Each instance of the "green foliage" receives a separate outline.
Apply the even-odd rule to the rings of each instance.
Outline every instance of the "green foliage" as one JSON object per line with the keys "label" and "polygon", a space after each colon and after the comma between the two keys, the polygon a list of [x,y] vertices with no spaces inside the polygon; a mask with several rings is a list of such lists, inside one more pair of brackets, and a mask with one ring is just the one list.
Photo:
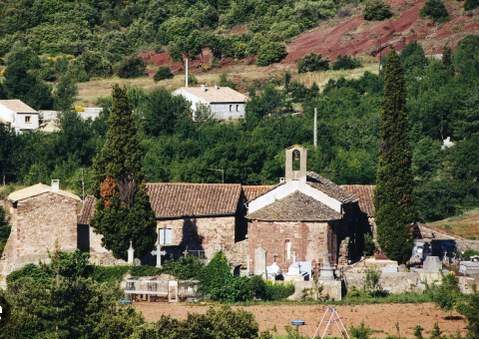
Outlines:
{"label": "green foliage", "polygon": [[332,66],[333,71],[334,70],[347,69],[353,69],[361,67],[361,62],[357,59],[348,55],[339,55],[336,59]]}
{"label": "green foliage", "polygon": [[458,284],[458,280],[454,274],[451,273],[443,275],[442,279],[441,284],[437,286],[435,285],[428,288],[428,293],[430,293],[434,302],[442,309],[446,311],[452,311],[456,305],[461,295]]}
{"label": "green foliage", "polygon": [[180,259],[172,261],[168,261],[163,267],[163,271],[176,277],[181,280],[196,279],[200,279],[204,265],[197,257],[188,255],[180,258]]}
{"label": "green foliage", "polygon": [[91,278],[95,281],[99,283],[119,283],[127,273],[132,271],[135,267],[142,267],[140,266],[135,266],[130,268],[130,266],[94,266],[91,274]]}
{"label": "green foliage", "polygon": [[382,294],[382,287],[380,286],[380,282],[381,272],[379,269],[375,268],[368,268],[365,274],[364,285],[364,291],[372,296],[377,296]]}
{"label": "green foliage", "polygon": [[449,15],[447,10],[442,1],[443,0],[427,0],[424,6],[421,10],[420,12],[421,16],[426,17],[430,17],[434,22],[438,23],[442,23],[448,20],[449,19]]}
{"label": "green foliage", "polygon": [[113,90],[113,105],[109,116],[107,137],[102,149],[95,161],[95,166],[98,178],[106,178],[102,183],[100,194],[102,198],[98,200],[96,213],[92,221],[92,225],[96,231],[103,235],[103,241],[106,248],[111,249],[114,255],[119,258],[126,258],[126,252],[131,240],[136,254],[140,258],[152,250],[156,239],[156,228],[155,215],[151,208],[149,200],[142,182],[143,178],[141,167],[143,152],[140,146],[137,131],[128,99],[125,89],[115,86]]}
{"label": "green foliage", "polygon": [[262,45],[261,45],[258,51],[257,56],[256,64],[259,66],[266,66],[280,61],[287,55],[285,44],[278,42],[268,42]]}
{"label": "green foliage", "polygon": [[3,207],[0,207],[0,257],[2,254],[5,246],[9,236],[11,228],[7,221],[7,219],[5,211]]}
{"label": "green foliage", "polygon": [[327,70],[329,69],[329,60],[324,58],[320,55],[314,53],[310,53],[304,57],[299,60],[298,59],[297,65],[298,73],[302,73]]}
{"label": "green foliage", "polygon": [[357,327],[351,326],[349,330],[350,333],[353,339],[367,339],[372,338],[371,335],[373,334],[373,330],[367,326],[364,322],[360,322],[362,323]]}
{"label": "green foliage", "polygon": [[466,0],[464,3],[464,10],[469,11],[469,10],[473,10],[479,7],[479,1],[477,0]]}
{"label": "green foliage", "polygon": [[458,305],[458,310],[461,314],[465,316],[468,322],[467,330],[468,328],[468,334],[467,338],[470,339],[479,337],[479,294],[476,290],[475,293],[469,296]]}
{"label": "green foliage", "polygon": [[234,310],[226,306],[219,308],[211,308],[204,314],[190,313],[185,320],[177,320],[168,316],[162,316],[159,321],[152,325],[148,325],[137,328],[132,338],[154,339],[159,338],[176,339],[191,338],[226,339],[230,338],[247,339],[254,339],[258,338],[258,326],[252,314],[242,310]]}
{"label": "green foliage", "polygon": [[365,256],[369,256],[373,255],[376,249],[376,248],[372,234],[368,233],[364,235],[364,254]]}
{"label": "green foliage", "polygon": [[144,62],[141,58],[137,57],[128,57],[119,64],[117,69],[117,73],[120,78],[132,78],[137,77],[144,76],[146,71],[146,66]]}
{"label": "green foliage", "polygon": [[12,48],[10,53],[7,56],[6,68],[4,74],[3,89],[7,98],[15,99],[19,99],[36,109],[47,109],[52,108],[52,100],[50,88],[34,74],[34,71],[40,67],[40,61],[31,48],[25,46],[20,43],[16,43]]}
{"label": "green foliage", "polygon": [[211,260],[205,267],[201,273],[200,278],[200,285],[199,292],[214,300],[231,300],[232,296],[228,294],[228,288],[232,287],[233,276],[230,270],[229,264],[223,252],[217,252]]}
{"label": "green foliage", "polygon": [[78,90],[75,79],[71,73],[68,72],[62,76],[59,81],[53,94],[54,108],[57,110],[64,112],[73,109],[74,104]]}
{"label": "green foliage", "polygon": [[470,249],[467,249],[462,253],[461,258],[464,260],[470,260],[470,257],[475,256],[479,256],[479,251],[474,250]]}
{"label": "green foliage", "polygon": [[442,331],[441,331],[439,326],[437,322],[436,322],[434,326],[432,331],[431,332],[430,339],[442,339]]}
{"label": "green foliage", "polygon": [[381,21],[392,17],[392,13],[389,5],[388,5],[382,0],[368,0],[365,5],[363,13],[364,19],[370,21]]}
{"label": "green foliage", "polygon": [[157,81],[165,80],[166,79],[170,79],[174,76],[169,67],[159,67],[154,76],[154,80]]}
{"label": "green foliage", "polygon": [[134,329],[143,323],[143,318],[130,308],[122,308],[115,305],[120,292],[114,288],[97,283],[88,277],[92,274],[92,267],[88,263],[88,256],[77,251],[72,253],[55,253],[51,258],[51,264],[43,264],[39,266],[29,265],[19,272],[15,272],[9,275],[8,286],[6,296],[11,307],[11,316],[0,334],[0,338],[97,338],[128,337]]}
{"label": "green foliage", "polygon": [[383,109],[381,116],[380,136],[381,140],[379,163],[377,175],[377,182],[375,194],[376,220],[378,231],[378,241],[381,248],[389,258],[403,263],[409,259],[412,247],[412,237],[409,230],[409,224],[415,220],[415,213],[412,200],[413,180],[411,168],[411,151],[408,136],[404,131],[408,131],[409,125],[408,118],[405,109],[406,99],[405,84],[403,72],[398,55],[393,51],[388,58],[388,62],[385,67],[385,80]]}
{"label": "green foliage", "polygon": [[417,339],[424,339],[423,334],[422,335],[424,328],[419,325],[416,325],[415,329],[414,330],[414,337]]}
{"label": "green foliage", "polygon": [[400,58],[406,73],[423,70],[428,64],[424,51],[421,45],[416,42],[414,42],[405,46],[405,48],[401,51]]}

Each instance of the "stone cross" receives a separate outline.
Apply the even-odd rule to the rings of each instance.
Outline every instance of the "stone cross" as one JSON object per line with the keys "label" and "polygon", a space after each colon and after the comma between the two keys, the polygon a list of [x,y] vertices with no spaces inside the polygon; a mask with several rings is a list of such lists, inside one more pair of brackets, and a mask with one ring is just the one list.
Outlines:
{"label": "stone cross", "polygon": [[185,258],[188,254],[188,247],[187,248],[187,245],[185,249],[182,253]]}
{"label": "stone cross", "polygon": [[157,268],[161,268],[162,267],[162,263],[161,256],[166,254],[166,252],[164,249],[162,252],[161,247],[159,240],[156,245],[156,250],[151,251],[152,256],[153,255],[156,255],[156,266]]}
{"label": "stone cross", "polygon": [[127,262],[129,265],[133,265],[134,263],[134,249],[132,245],[132,241],[130,241],[130,246],[127,251]]}

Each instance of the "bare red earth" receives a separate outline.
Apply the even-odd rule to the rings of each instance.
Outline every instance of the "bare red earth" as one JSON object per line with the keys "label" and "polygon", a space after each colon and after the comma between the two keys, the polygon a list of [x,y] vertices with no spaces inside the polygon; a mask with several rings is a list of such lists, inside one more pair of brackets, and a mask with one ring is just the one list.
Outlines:
{"label": "bare red earth", "polygon": [[295,38],[288,47],[288,55],[282,63],[293,63],[307,54],[312,52],[324,55],[330,58],[334,58],[339,55],[378,55],[381,51],[392,47],[399,50],[412,41],[420,41],[428,54],[440,53],[446,43],[453,48],[466,34],[479,34],[479,18],[478,14],[466,16],[462,9],[463,3],[452,0],[445,3],[450,15],[450,21],[442,25],[435,24],[430,20],[420,17],[420,11],[426,0],[390,0],[389,2],[395,15],[391,19],[378,22],[369,22],[364,20],[361,14],[350,17],[323,23],[316,28]]}

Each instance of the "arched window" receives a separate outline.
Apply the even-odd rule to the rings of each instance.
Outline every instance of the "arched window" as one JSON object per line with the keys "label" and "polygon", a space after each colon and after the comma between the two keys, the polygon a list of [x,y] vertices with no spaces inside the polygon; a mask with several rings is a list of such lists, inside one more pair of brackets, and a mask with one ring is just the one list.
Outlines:
{"label": "arched window", "polygon": [[290,240],[285,240],[284,249],[284,256],[285,260],[291,260],[292,251],[292,244]]}
{"label": "arched window", "polygon": [[294,150],[292,155],[293,159],[292,158],[293,164],[292,163],[293,171],[299,171],[300,169],[301,155],[299,150]]}

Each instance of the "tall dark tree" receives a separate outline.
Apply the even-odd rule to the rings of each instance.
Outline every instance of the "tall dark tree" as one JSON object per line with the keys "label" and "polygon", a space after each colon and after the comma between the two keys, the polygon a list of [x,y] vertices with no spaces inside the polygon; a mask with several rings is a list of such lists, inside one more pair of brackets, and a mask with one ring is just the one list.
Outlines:
{"label": "tall dark tree", "polygon": [[391,52],[384,70],[384,97],[383,108],[380,118],[380,154],[377,175],[377,181],[375,197],[376,217],[378,240],[381,248],[389,258],[404,263],[409,259],[412,247],[412,238],[410,230],[410,224],[415,221],[415,213],[412,199],[413,179],[411,167],[412,153],[408,137],[409,126],[407,114],[405,110],[406,96],[404,73],[399,57],[395,52]]}
{"label": "tall dark tree", "polygon": [[20,44],[15,44],[12,49],[7,58],[5,74],[4,75],[5,79],[3,85],[5,94],[8,98],[15,99],[19,99],[37,109],[47,109],[52,107],[52,100],[50,88],[32,72],[41,65],[38,56],[34,54],[33,50]]}
{"label": "tall dark tree", "polygon": [[73,75],[69,72],[68,72],[62,76],[59,81],[56,87],[54,94],[54,108],[63,112],[72,109],[77,95],[78,91],[77,85]]}
{"label": "tall dark tree", "polygon": [[140,146],[137,130],[128,98],[126,89],[114,85],[113,92],[113,102],[108,121],[108,129],[105,143],[94,163],[97,175],[101,183],[97,208],[92,224],[97,231],[103,235],[103,241],[106,248],[110,249],[116,257],[125,259],[130,240],[132,241],[138,257],[142,257],[152,250],[156,239],[155,230],[156,225],[154,213],[151,208],[143,183],[143,175],[141,166],[144,154]]}

